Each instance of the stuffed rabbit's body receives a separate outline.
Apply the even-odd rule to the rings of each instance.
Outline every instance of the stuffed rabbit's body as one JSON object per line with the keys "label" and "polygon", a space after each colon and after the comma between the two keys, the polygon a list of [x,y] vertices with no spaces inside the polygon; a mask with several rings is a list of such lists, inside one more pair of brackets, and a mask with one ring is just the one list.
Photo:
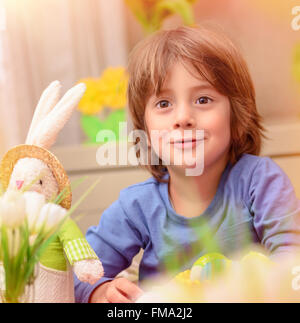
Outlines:
{"label": "stuffed rabbit's body", "polygon": [[[103,276],[103,268],[101,262],[84,237],[77,225],[72,219],[68,219],[62,226],[56,238],[49,246],[40,259],[40,264],[37,277],[35,282],[34,297],[34,302],[74,302],[73,270],[80,280],[93,284]],[[82,96],[85,90],[85,84],[79,84],[68,91],[58,103],[60,87],[59,81],[55,81],[44,91],[36,109],[33,118],[26,141],[26,145],[37,146],[46,151],[50,148],[55,141],[59,132],[70,117],[73,110]],[[61,188],[59,184],[60,178],[44,159],[30,154],[27,156],[23,156],[15,163],[12,171],[7,189],[15,189],[19,190],[26,187],[28,191],[34,191],[44,195],[46,202],[61,193]],[[49,161],[53,157],[49,151]]]}

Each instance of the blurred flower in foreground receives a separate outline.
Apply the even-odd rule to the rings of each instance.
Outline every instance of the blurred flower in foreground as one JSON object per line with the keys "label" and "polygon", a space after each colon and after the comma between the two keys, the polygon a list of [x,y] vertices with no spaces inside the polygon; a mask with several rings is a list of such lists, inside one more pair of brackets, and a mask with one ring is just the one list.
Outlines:
{"label": "blurred flower in foreground", "polygon": [[15,228],[19,226],[24,222],[25,218],[25,200],[23,196],[20,192],[16,191],[7,191],[0,199],[0,224],[9,228]]}
{"label": "blurred flower in foreground", "polygon": [[141,297],[137,302],[239,302],[300,302],[300,285],[297,289],[296,279],[300,280],[300,270],[296,272],[295,268],[299,268],[300,262],[300,255],[295,255],[283,256],[276,258],[276,261],[272,261],[262,253],[257,251],[252,251],[240,257],[238,261],[233,261],[227,262],[227,266],[223,266],[223,271],[217,275],[208,279],[200,280],[191,280],[191,270],[187,270],[177,275],[174,279],[166,280],[164,284],[160,281],[157,287],[152,288]]}
{"label": "blurred flower in foreground", "polygon": [[30,234],[34,234],[38,232],[37,231],[36,224],[39,218],[41,210],[43,206],[46,202],[45,200],[45,196],[34,191],[29,191],[24,193],[24,197],[26,201],[26,211],[28,224],[28,228],[30,232]]}
{"label": "blurred flower in foreground", "polygon": [[40,214],[37,220],[36,225],[36,230],[44,230],[49,233],[52,234],[63,220],[66,216],[67,210],[62,207],[59,205],[51,203],[46,203],[41,209]]}
{"label": "blurred flower in foreground", "polygon": [[5,285],[0,287],[0,295],[3,302],[16,302],[25,301],[23,297],[27,286],[32,286],[34,279],[34,268],[44,250],[58,231],[60,227],[69,214],[67,210],[56,204],[52,203],[45,203],[45,199],[43,195],[35,192],[26,192],[7,190],[0,198],[0,265],[3,266],[3,273],[4,277],[0,277],[0,281]]}

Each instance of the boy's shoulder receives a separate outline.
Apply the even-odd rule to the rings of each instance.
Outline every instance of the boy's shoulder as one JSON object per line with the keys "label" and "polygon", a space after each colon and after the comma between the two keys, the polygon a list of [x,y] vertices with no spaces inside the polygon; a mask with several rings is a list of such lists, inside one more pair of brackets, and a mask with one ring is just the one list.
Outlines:
{"label": "boy's shoulder", "polygon": [[227,176],[226,177],[226,183],[225,187],[226,193],[230,199],[241,198],[249,207],[252,194],[258,194],[262,194],[262,192],[271,187],[271,191],[274,192],[283,187],[289,188],[290,184],[287,176],[283,170],[270,157],[264,156],[260,156],[249,154],[243,154],[239,160],[231,167]]}
{"label": "boy's shoulder", "polygon": [[243,154],[241,158],[234,164],[231,170],[231,178],[236,179],[243,179],[243,182],[247,178],[250,182],[254,178],[260,178],[261,181],[265,180],[269,180],[269,178],[277,177],[286,176],[285,172],[281,168],[274,160],[267,156],[260,156],[249,154]]}
{"label": "boy's shoulder", "polygon": [[252,171],[250,170],[254,171],[258,168],[265,167],[273,167],[277,168],[278,166],[270,157],[264,156],[260,156],[249,154],[244,153],[234,166],[233,169],[238,172],[247,169],[249,174]]}
{"label": "boy's shoulder", "polygon": [[[163,200],[162,198],[160,185],[163,185],[158,181],[152,177],[144,181],[134,184],[128,187],[121,190],[117,202],[122,209],[128,217],[134,216],[135,221],[138,219],[143,222],[145,218],[152,214],[156,210],[163,205]],[[136,215],[139,215],[137,218]]]}
{"label": "boy's shoulder", "polygon": [[129,186],[121,190],[122,191],[142,190],[146,190],[154,186],[160,185],[159,184],[159,182],[153,177],[151,177],[141,182],[136,183]]}
{"label": "boy's shoulder", "polygon": [[153,177],[151,177],[146,180],[129,186],[121,190],[120,193],[119,198],[123,201],[131,200],[132,202],[132,199],[140,200],[149,199],[153,194],[157,194],[160,183]]}

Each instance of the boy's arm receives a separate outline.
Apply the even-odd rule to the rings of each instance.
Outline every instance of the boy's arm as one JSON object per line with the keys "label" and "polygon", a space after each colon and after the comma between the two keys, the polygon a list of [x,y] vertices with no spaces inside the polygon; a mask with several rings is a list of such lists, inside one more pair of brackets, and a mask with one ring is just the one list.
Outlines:
{"label": "boy's arm", "polygon": [[271,252],[272,256],[276,256],[283,253],[299,252],[300,248],[300,202],[296,196],[292,185],[288,177],[278,165],[269,158],[265,157],[260,160],[253,174],[249,192],[250,196],[250,211],[254,216],[253,223],[257,234],[262,244]]}
{"label": "boy's arm", "polygon": [[108,209],[103,212],[99,225],[91,227],[87,230],[86,238],[89,243],[101,261],[104,269],[104,276],[97,283],[92,286],[81,282],[75,277],[75,296],[77,302],[88,302],[91,294],[96,287],[103,283],[111,280],[120,272],[129,266],[133,258],[143,246],[141,234],[136,230],[134,225],[127,216],[118,200],[111,205]]}

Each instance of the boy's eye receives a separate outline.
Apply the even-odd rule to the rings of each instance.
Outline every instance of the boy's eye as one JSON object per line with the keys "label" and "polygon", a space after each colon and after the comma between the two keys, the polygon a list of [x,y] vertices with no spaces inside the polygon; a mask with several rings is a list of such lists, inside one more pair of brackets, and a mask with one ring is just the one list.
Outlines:
{"label": "boy's eye", "polygon": [[203,96],[199,98],[196,100],[196,103],[202,104],[206,104],[212,101],[212,99],[210,99],[210,98],[206,96]]}
{"label": "boy's eye", "polygon": [[161,108],[166,108],[170,106],[170,102],[166,100],[163,100],[159,101],[156,105],[156,107]]}

